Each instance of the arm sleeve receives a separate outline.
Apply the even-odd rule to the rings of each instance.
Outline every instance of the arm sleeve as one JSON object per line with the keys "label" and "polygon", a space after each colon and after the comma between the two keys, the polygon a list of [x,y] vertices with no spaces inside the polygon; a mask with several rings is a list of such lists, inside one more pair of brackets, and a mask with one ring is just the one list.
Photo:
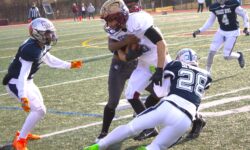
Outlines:
{"label": "arm sleeve", "polygon": [[45,53],[47,54],[42,58],[45,63],[49,66],[53,68],[68,69],[70,69],[71,65],[71,63],[66,61],[64,61],[52,55],[48,52],[49,53]]}
{"label": "arm sleeve", "polygon": [[211,12],[209,17],[205,24],[199,29],[201,31],[199,32],[204,32],[205,31],[212,26],[216,19],[216,15],[215,14]]}
{"label": "arm sleeve", "polygon": [[17,90],[18,88],[18,94],[19,98],[27,97],[27,89],[26,91],[27,85],[27,79],[29,75],[32,65],[33,62],[24,60],[25,59],[20,58],[20,61],[22,65],[18,79]]}
{"label": "arm sleeve", "polygon": [[244,26],[245,28],[249,28],[249,17],[247,13],[242,7],[238,6],[239,7],[236,7],[235,11],[237,15],[241,16],[243,18]]}
{"label": "arm sleeve", "polygon": [[151,27],[147,29],[144,35],[153,43],[155,44],[160,41],[163,40],[162,35],[159,29],[158,30],[153,26],[151,26]]}

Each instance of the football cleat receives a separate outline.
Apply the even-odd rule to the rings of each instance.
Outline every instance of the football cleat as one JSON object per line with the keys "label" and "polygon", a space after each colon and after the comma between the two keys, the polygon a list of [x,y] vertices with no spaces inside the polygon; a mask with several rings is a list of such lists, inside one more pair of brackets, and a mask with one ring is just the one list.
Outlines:
{"label": "football cleat", "polygon": [[15,150],[28,150],[27,145],[27,140],[22,138],[18,140],[18,136],[17,133],[12,144],[12,146],[13,146]]}
{"label": "football cleat", "polygon": [[106,137],[108,133],[104,132],[101,132],[99,136],[95,139],[95,143],[98,143],[102,138]]}
{"label": "football cleat", "polygon": [[239,64],[241,68],[244,68],[245,66],[245,62],[244,57],[242,52],[236,52],[241,55],[240,56],[238,59]]}
{"label": "football cleat", "polygon": [[200,117],[193,121],[193,125],[192,129],[189,134],[188,134],[186,138],[188,139],[192,139],[197,138],[200,134],[202,130],[206,124],[205,120],[201,117],[201,114]]}
{"label": "football cleat", "polygon": [[135,150],[147,150],[146,147],[142,146],[140,146],[140,147]]}
{"label": "football cleat", "polygon": [[158,131],[154,128],[150,128],[152,129],[146,129],[142,131],[139,135],[133,138],[134,140],[141,141],[146,139],[149,138],[153,137],[158,135]]}
{"label": "football cleat", "polygon": [[83,150],[99,150],[99,145],[97,144],[93,144],[93,145],[83,148]]}
{"label": "football cleat", "polygon": [[[41,136],[39,135],[28,133],[26,140],[37,140],[41,139]],[[18,132],[17,130],[16,135],[19,136],[20,134],[19,130]]]}

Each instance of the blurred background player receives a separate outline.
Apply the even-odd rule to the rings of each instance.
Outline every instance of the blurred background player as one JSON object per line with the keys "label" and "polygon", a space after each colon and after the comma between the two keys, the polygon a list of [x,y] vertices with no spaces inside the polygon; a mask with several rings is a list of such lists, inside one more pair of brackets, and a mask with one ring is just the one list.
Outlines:
{"label": "blurred background player", "polygon": [[197,13],[201,12],[202,13],[203,12],[204,4],[205,0],[197,0],[198,4],[198,6]]}
{"label": "blurred background player", "polygon": [[77,5],[77,3],[73,3],[71,8],[73,15],[74,21],[77,21],[78,19],[78,15],[79,9]]}
{"label": "blurred background player", "polygon": [[46,108],[44,104],[42,95],[41,95],[40,91],[33,81],[33,77],[38,70],[43,62],[49,66],[55,68],[69,69],[72,68],[80,68],[82,65],[82,61],[67,62],[59,59],[49,53],[52,44],[54,44],[57,42],[56,29],[52,23],[52,22],[47,19],[43,18],[38,18],[33,20],[29,26],[30,38],[25,41],[19,48],[15,57],[8,69],[8,72],[3,79],[3,83],[6,87],[7,92],[12,96],[18,99],[21,104],[24,111],[29,113],[24,123],[20,132],[21,133],[17,132],[13,142],[13,147],[17,150],[27,150],[27,143],[29,139],[38,139],[41,137],[38,135],[34,135],[30,133],[35,126],[44,116],[46,112]]}
{"label": "blurred background player", "polygon": [[92,3],[89,3],[88,7],[87,8],[88,16],[90,21],[90,17],[92,17],[93,20],[94,18],[95,8]]}
{"label": "blurred background player", "polygon": [[243,31],[248,37],[249,33],[249,18],[247,13],[240,5],[240,3],[236,0],[216,0],[216,2],[211,5],[209,9],[211,12],[209,17],[205,24],[199,29],[194,32],[193,33],[193,37],[195,38],[197,34],[201,34],[200,33],[205,31],[212,26],[216,19],[216,16],[219,23],[219,28],[215,34],[213,40],[211,44],[209,53],[207,59],[206,69],[207,71],[211,72],[211,68],[212,66],[214,57],[216,53],[220,48],[223,43],[224,43],[224,48],[223,53],[225,60],[238,59],[239,64],[241,68],[244,68],[245,64],[244,58],[242,52],[233,52],[233,49],[236,42],[237,38],[240,34],[239,23],[237,20],[237,15],[241,16],[243,19],[244,25],[244,29]]}
{"label": "blurred background player", "polygon": [[[109,38],[108,45],[110,51],[114,54],[112,60],[109,72],[108,87],[109,95],[108,102],[105,107],[104,110],[102,129],[101,132],[95,141],[97,142],[108,134],[109,127],[115,115],[115,110],[118,104],[123,90],[126,82],[137,65],[137,58],[142,54],[140,49],[132,49],[130,46],[129,53],[126,53],[126,49],[128,48],[128,45],[139,44],[139,39],[135,36],[131,34],[127,34],[126,31],[122,31],[116,32],[109,28],[105,28],[107,33],[109,34]],[[129,11],[130,13],[137,12],[141,10],[137,0],[124,0],[125,4],[130,6]],[[157,103],[159,100],[152,95],[147,97],[145,105],[148,107]],[[142,112],[146,108],[141,102],[132,107],[136,110],[134,111],[138,113]],[[135,103],[130,103],[132,105]]]}
{"label": "blurred background player", "polygon": [[[126,125],[122,125],[116,128],[108,135],[97,143],[88,147],[84,148],[84,150],[105,150],[110,146],[114,144],[122,141],[137,134],[139,132],[145,129],[154,127],[161,124],[163,127],[160,132],[150,145],[146,147],[141,147],[137,150],[161,150],[169,148],[172,145],[181,137],[187,132],[191,125],[201,101],[201,98],[212,80],[209,75],[208,71],[198,68],[198,60],[196,53],[192,49],[186,48],[181,50],[177,54],[176,60],[169,63],[167,65],[164,69],[164,76],[165,80],[170,80],[170,84],[167,84],[164,88],[168,88],[170,85],[170,90],[167,96],[161,99],[161,100],[155,107],[151,107],[146,110],[140,114]],[[182,83],[188,80],[193,81],[186,84]]]}
{"label": "blurred background player", "polygon": [[32,6],[29,10],[28,17],[28,21],[30,22],[35,19],[41,17],[38,7],[36,7],[36,3],[34,2],[33,1]]}

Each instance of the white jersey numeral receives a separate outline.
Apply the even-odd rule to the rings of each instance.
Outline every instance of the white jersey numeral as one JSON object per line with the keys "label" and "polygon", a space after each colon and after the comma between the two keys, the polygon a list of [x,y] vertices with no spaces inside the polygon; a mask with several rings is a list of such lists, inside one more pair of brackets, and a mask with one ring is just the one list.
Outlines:
{"label": "white jersey numeral", "polygon": [[[206,85],[207,79],[204,74],[198,73],[197,73],[195,77],[195,73],[191,70],[187,69],[181,69],[178,71],[178,75],[181,77],[177,80],[177,84],[176,88],[184,90],[191,92],[195,92],[196,95],[200,97],[201,97],[204,92],[205,87]],[[195,85],[192,84],[196,83],[195,84]]]}
{"label": "white jersey numeral", "polygon": [[226,14],[224,14],[222,18],[222,23],[224,23],[224,25],[229,25],[229,20]]}

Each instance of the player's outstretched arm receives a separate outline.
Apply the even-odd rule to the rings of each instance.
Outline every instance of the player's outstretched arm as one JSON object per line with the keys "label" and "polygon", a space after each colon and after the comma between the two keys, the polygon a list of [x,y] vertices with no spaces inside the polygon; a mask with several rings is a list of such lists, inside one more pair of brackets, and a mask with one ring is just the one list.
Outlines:
{"label": "player's outstretched arm", "polygon": [[247,36],[249,36],[249,17],[247,11],[242,8],[243,7],[238,6],[235,10],[236,14],[242,17],[244,24],[244,28],[243,33]]}
{"label": "player's outstretched arm", "polygon": [[74,68],[81,68],[83,64],[82,62],[83,62],[82,60],[69,62],[62,60],[54,56],[49,53],[48,53],[43,57],[43,61],[49,66],[53,68],[67,69]]}
{"label": "player's outstretched arm", "polygon": [[197,30],[192,33],[194,34],[192,34],[194,38],[199,34],[202,32],[203,32],[210,28],[214,23],[216,19],[216,15],[215,14],[211,12],[209,17],[203,26]]}

